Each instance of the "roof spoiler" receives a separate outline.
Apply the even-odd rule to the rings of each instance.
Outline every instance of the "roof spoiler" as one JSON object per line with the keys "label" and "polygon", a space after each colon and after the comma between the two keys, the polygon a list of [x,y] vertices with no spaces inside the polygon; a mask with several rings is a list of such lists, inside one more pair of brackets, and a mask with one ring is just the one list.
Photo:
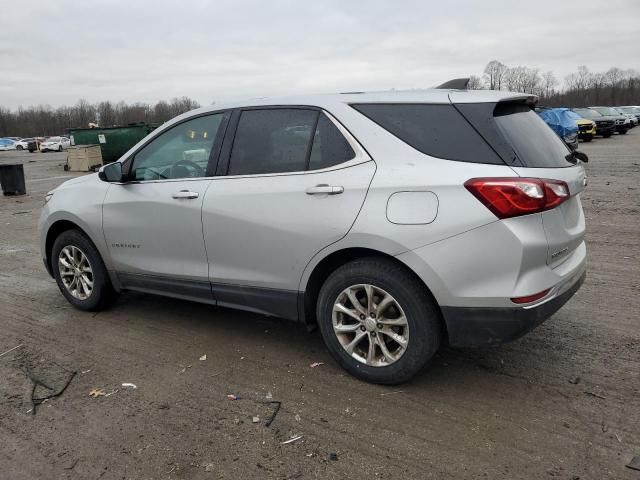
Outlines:
{"label": "roof spoiler", "polygon": [[437,89],[450,89],[465,90],[467,89],[470,78],[457,78],[448,81],[434,88]]}

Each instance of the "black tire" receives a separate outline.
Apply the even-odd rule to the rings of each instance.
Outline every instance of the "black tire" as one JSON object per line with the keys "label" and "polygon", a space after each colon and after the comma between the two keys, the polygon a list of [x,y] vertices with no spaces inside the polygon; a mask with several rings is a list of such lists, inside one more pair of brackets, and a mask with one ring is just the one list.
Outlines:
{"label": "black tire", "polygon": [[58,152],[62,152],[63,150],[62,146],[59,146],[58,148]]}
{"label": "black tire", "polygon": [[586,137],[582,140],[585,142],[590,142],[594,139],[593,138],[592,136],[587,136],[589,137]]}
{"label": "black tire", "polygon": [[618,133],[621,134],[627,134],[627,131],[629,130],[622,130]]}
{"label": "black tire", "polygon": [[16,150],[20,151],[24,150],[23,149],[22,145],[17,145],[16,148]]}
{"label": "black tire", "polygon": [[[327,278],[320,291],[316,307],[316,313],[321,334],[330,353],[341,366],[354,376],[367,382],[392,385],[408,381],[426,365],[439,348],[442,334],[442,320],[439,308],[423,284],[406,268],[390,259],[371,257],[352,261],[338,268]],[[341,344],[333,329],[332,315],[334,304],[345,289],[357,284],[370,284],[383,290],[393,297],[404,312],[409,327],[409,339],[405,352],[394,362],[387,366],[370,366],[352,357]]]}
{"label": "black tire", "polygon": [[603,138],[608,138],[612,136],[612,133],[605,133],[604,135],[603,133]]}
{"label": "black tire", "polygon": [[[73,229],[65,231],[58,236],[54,242],[50,261],[57,285],[64,296],[73,306],[81,310],[90,311],[96,311],[104,309],[110,304],[114,297],[114,291],[106,269],[98,251],[92,242],[85,234],[78,230]],[[78,249],[87,257],[92,271],[93,283],[93,288],[90,295],[85,299],[76,298],[67,288],[63,283],[58,259],[62,250],[67,246],[72,246]]]}

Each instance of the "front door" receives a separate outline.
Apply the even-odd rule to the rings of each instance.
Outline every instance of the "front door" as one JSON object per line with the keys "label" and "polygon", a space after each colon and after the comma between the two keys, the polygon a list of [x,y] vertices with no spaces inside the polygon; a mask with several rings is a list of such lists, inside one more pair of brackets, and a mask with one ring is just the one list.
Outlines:
{"label": "front door", "polygon": [[348,133],[325,113],[318,110],[298,108],[243,109],[236,121],[231,123],[229,130],[236,128],[232,146],[223,175],[215,177],[205,196],[203,208],[203,227],[209,262],[209,275],[218,304],[236,306],[295,319],[297,290],[305,266],[317,252],[346,235],[358,215],[375,170],[375,164],[353,139],[347,140]]}
{"label": "front door", "polygon": [[178,124],[159,134],[135,154],[132,162],[129,182],[112,185],[105,198],[103,209],[103,230],[113,265],[124,287],[144,291],[168,293],[180,297],[210,300],[212,296],[208,278],[208,263],[203,239],[201,216],[203,200],[212,180],[207,173],[224,113],[195,117]]}

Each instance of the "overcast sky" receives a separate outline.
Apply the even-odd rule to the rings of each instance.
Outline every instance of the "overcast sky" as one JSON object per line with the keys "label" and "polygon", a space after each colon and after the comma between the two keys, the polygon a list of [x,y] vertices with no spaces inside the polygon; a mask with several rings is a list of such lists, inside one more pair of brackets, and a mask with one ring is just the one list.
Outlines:
{"label": "overcast sky", "polygon": [[640,0],[606,0],[464,1],[341,0],[335,1],[187,0],[183,1],[143,0],[78,1],[0,0],[0,105],[13,108],[35,104],[74,104],[78,99],[151,102],[186,95],[203,104],[238,98],[314,92],[424,88],[458,76],[479,75],[488,61],[496,58],[509,66],[524,65],[553,70],[560,79],[584,63],[593,71],[605,70],[612,66],[640,69]]}

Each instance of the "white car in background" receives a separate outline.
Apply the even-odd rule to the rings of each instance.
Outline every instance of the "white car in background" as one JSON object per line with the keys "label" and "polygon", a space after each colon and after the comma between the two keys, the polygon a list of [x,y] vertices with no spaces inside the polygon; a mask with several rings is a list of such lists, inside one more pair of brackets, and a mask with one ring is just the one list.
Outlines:
{"label": "white car in background", "polygon": [[71,145],[70,139],[67,137],[58,136],[60,137],[51,137],[45,138],[45,140],[41,142],[40,147],[40,152],[51,151],[62,151],[70,147]]}
{"label": "white car in background", "polygon": [[15,142],[15,146],[17,150],[28,150],[28,146],[29,142],[31,142],[35,141],[35,138],[30,137],[28,138],[23,138]]}

